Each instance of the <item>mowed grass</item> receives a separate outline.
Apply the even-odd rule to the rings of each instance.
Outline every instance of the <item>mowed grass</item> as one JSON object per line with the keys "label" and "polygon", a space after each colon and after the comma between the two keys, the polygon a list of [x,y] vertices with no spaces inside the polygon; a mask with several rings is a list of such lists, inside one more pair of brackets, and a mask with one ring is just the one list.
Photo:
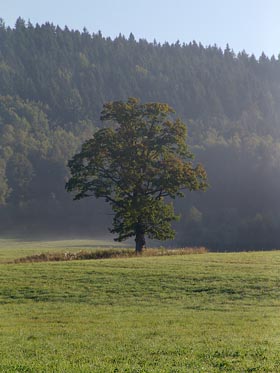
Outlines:
{"label": "mowed grass", "polygon": [[82,261],[14,264],[0,264],[0,372],[184,372],[280,372],[280,252],[276,252],[220,254],[213,253],[163,257],[152,257]]}
{"label": "mowed grass", "polygon": [[95,240],[91,239],[69,240],[37,240],[29,241],[18,239],[14,239],[9,238],[5,239],[0,239],[0,263],[36,254],[46,253],[75,252],[85,250],[87,251],[99,249],[107,249],[120,247],[124,247],[123,243],[121,244],[112,240]]}

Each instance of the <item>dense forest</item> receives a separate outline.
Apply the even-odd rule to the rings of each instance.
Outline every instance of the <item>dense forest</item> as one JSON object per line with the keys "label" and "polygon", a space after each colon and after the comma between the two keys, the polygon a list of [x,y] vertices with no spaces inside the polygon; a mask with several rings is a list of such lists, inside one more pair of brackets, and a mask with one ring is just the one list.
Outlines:
{"label": "dense forest", "polygon": [[174,202],[181,219],[175,226],[177,234],[174,246],[201,245],[220,250],[279,248],[280,230],[280,201],[278,197],[280,184],[280,58],[261,55],[258,59],[244,51],[235,54],[228,45],[224,51],[215,45],[206,47],[195,42],[168,44],[150,43],[143,39],[136,41],[132,34],[127,38],[121,35],[113,40],[102,36],[101,32],[92,35],[85,29],[81,32],[59,27],[49,23],[33,25],[19,18],[14,28],[6,27],[4,21],[0,21],[0,211],[2,234],[34,234],[88,235],[105,234],[112,218],[109,208],[100,200],[74,202],[64,189],[68,174],[66,162],[101,124],[99,117],[104,103],[111,100],[125,100],[129,97],[138,97],[144,102],[165,102],[172,106],[188,127],[188,143],[196,156],[196,161],[204,164],[208,174],[210,187],[206,193],[187,193],[184,199]]}

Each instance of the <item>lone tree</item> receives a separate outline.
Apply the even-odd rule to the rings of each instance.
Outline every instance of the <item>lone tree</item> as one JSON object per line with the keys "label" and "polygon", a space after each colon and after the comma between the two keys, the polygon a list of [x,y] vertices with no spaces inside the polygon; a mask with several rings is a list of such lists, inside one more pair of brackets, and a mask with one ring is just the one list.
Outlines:
{"label": "lone tree", "polygon": [[92,138],[84,143],[80,152],[73,157],[68,163],[72,176],[66,185],[67,191],[76,193],[74,199],[78,200],[88,196],[103,197],[111,205],[114,213],[112,233],[118,234],[117,241],[122,241],[134,235],[136,244],[136,252],[140,253],[145,245],[145,235],[152,239],[158,239],[162,240],[174,238],[174,231],[171,227],[171,221],[177,218],[170,200],[178,196],[183,196],[182,190],[203,190],[207,187],[206,178],[206,173],[202,165],[192,166],[193,155],[188,149],[186,142],[186,126],[181,120],[173,118],[174,111],[169,105],[161,103],[152,103],[140,104],[139,99],[129,98],[127,102],[118,101],[106,103],[101,114],[101,121],[112,121],[115,125],[110,128],[103,128],[97,131]]}

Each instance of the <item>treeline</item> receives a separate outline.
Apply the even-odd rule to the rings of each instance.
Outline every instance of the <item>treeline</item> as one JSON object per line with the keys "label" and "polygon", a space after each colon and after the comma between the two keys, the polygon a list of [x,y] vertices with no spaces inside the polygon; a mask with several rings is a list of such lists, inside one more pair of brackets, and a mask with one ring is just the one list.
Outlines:
{"label": "treeline", "polygon": [[150,43],[143,39],[137,42],[132,34],[127,39],[121,35],[113,40],[103,37],[101,33],[91,34],[85,29],[81,32],[58,27],[51,24],[33,25],[19,18],[14,28],[6,27],[4,21],[0,22],[0,200],[1,232],[39,233],[46,232],[80,234],[104,233],[111,220],[110,213],[101,202],[89,201],[73,202],[63,189],[67,175],[66,162],[77,150],[82,142],[100,126],[99,116],[104,102],[139,97],[143,102],[154,101],[168,102],[188,125],[188,141],[196,155],[196,159],[204,164],[207,170],[211,187],[206,193],[196,194],[188,193],[185,198],[177,203],[177,210],[181,215],[181,221],[176,224],[177,236],[176,245],[205,245],[213,249],[267,249],[278,247],[280,227],[280,203],[278,198],[280,179],[280,59],[263,55],[258,59],[243,52],[236,54],[228,47],[224,50],[215,46],[206,47],[194,42],[186,44]]}

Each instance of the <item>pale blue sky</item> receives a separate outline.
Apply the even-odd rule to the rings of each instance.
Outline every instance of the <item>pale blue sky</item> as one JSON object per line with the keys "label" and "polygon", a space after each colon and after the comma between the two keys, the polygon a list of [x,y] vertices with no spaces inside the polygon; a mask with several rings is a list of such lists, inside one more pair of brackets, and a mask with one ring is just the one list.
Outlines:
{"label": "pale blue sky", "polygon": [[263,50],[269,57],[274,53],[277,57],[280,52],[280,0],[140,0],[136,1],[130,0],[18,0],[0,0],[0,15],[8,26],[14,26],[16,20],[19,16],[34,23],[43,23],[48,21],[61,26],[67,25],[71,29],[77,29],[82,30],[85,26],[90,33],[101,30],[103,35],[114,37],[121,33],[127,37],[131,31],[137,39],[144,38],[152,42],[155,38],[158,42],[188,42],[195,40],[205,45],[214,44],[224,48],[227,42],[237,52],[245,49],[249,54],[253,53],[258,57]]}

